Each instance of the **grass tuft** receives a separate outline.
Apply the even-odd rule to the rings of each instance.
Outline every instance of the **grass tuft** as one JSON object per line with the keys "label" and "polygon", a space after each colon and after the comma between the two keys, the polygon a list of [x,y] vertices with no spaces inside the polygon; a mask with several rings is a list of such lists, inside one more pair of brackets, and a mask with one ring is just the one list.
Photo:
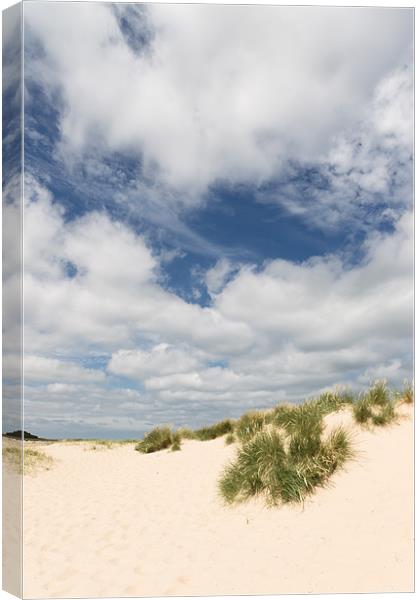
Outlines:
{"label": "grass tuft", "polygon": [[144,453],[151,453],[170,447],[174,442],[174,434],[168,426],[162,427],[157,427],[145,435],[144,439],[136,445],[135,450]]}
{"label": "grass tuft", "polygon": [[276,481],[277,475],[283,468],[283,464],[286,458],[283,436],[278,431],[261,431],[239,449],[236,461],[226,468],[219,483],[219,489],[226,502],[242,501],[263,492],[273,501],[276,495]]}
{"label": "grass tuft", "polygon": [[353,413],[355,421],[362,425],[386,426],[394,421],[397,416],[395,410],[395,399],[391,397],[390,392],[385,381],[377,381],[363,394],[359,398],[353,405]]}
{"label": "grass tuft", "polygon": [[230,445],[234,443],[235,443],[236,439],[235,435],[232,433],[230,433],[226,435],[225,442],[226,445]]}
{"label": "grass tuft", "polygon": [[356,422],[360,424],[366,424],[371,417],[372,413],[370,404],[369,399],[365,396],[361,396],[359,400],[355,402],[353,409],[353,415]]}
{"label": "grass tuft", "polygon": [[[235,461],[226,468],[219,482],[219,492],[227,504],[244,501],[254,496],[263,495],[270,506],[278,503],[301,502],[319,486],[324,485],[332,474],[352,456],[352,447],[349,434],[341,427],[332,432],[325,442],[322,442],[320,430],[318,443],[314,445],[313,440],[303,445],[303,453],[290,443],[287,450],[287,441],[279,431],[271,429],[260,431],[240,448]],[[302,436],[302,442],[304,433],[295,429],[292,436]],[[314,449],[310,453],[309,448]]]}
{"label": "grass tuft", "polygon": [[408,382],[405,382],[404,385],[403,390],[399,393],[397,393],[397,398],[404,403],[409,404],[413,404],[414,402],[414,388],[412,384]]}
{"label": "grass tuft", "polygon": [[195,433],[192,429],[185,427],[183,427],[178,429],[177,433],[178,433],[181,439],[187,439],[191,440],[196,439]]}
{"label": "grass tuft", "polygon": [[180,439],[175,439],[171,446],[171,451],[179,451],[181,450],[181,446]]}
{"label": "grass tuft", "polygon": [[53,462],[53,458],[42,451],[27,447],[22,448],[17,446],[4,446],[2,450],[2,454],[4,462],[12,467],[12,469],[19,473],[22,473],[22,452],[23,454],[23,469],[25,473],[30,473],[38,469],[49,469]]}
{"label": "grass tuft", "polygon": [[235,429],[235,432],[240,441],[243,442],[250,440],[253,437],[259,432],[262,431],[267,421],[265,413],[258,411],[249,411],[243,415],[237,422]]}
{"label": "grass tuft", "polygon": [[194,432],[195,438],[201,441],[205,441],[212,440],[225,435],[234,431],[234,424],[232,420],[228,419],[210,426],[199,429]]}
{"label": "grass tuft", "polygon": [[315,406],[317,407],[323,416],[336,412],[348,405],[352,405],[354,401],[353,395],[347,390],[341,391],[328,391],[321,394],[318,399],[314,401]]}

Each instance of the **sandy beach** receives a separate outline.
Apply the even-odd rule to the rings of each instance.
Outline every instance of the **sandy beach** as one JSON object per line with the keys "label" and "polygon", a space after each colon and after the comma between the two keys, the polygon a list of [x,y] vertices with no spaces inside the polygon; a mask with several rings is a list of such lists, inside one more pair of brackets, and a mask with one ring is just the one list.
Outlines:
{"label": "sandy beach", "polygon": [[[267,508],[260,499],[232,507],[224,507],[217,493],[217,480],[224,466],[235,454],[235,445],[226,446],[223,439],[205,442],[184,441],[181,452],[162,451],[148,456],[135,452],[132,444],[92,450],[92,443],[71,443],[35,444],[55,460],[50,468],[27,474],[24,479],[24,596],[33,597],[139,596],[359,592],[413,592],[413,408],[405,406],[399,422],[388,427],[367,431],[352,425],[358,458],[334,476],[330,486],[319,491],[302,506]],[[328,422],[351,424],[350,416],[344,412],[327,417]]]}

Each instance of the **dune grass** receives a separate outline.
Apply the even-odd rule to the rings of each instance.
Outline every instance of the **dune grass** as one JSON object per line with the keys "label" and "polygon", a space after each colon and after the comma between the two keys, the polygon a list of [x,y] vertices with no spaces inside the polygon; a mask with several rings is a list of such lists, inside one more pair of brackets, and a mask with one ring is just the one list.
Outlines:
{"label": "dune grass", "polygon": [[326,440],[322,441],[320,437],[314,446],[314,438],[304,444],[304,432],[297,429],[293,430],[293,441],[299,440],[299,444],[293,444],[291,440],[287,441],[289,434],[273,428],[268,428],[257,433],[238,450],[236,460],[226,468],[219,482],[219,491],[224,501],[229,504],[246,500],[254,496],[263,495],[268,505],[276,505],[280,503],[301,502],[319,486],[325,485],[330,476],[353,455],[349,434],[344,429],[339,428],[332,432]]}
{"label": "dune grass", "polygon": [[179,428],[177,432],[179,435],[181,439],[190,439],[188,440],[196,439],[195,436],[194,432],[192,429],[185,427],[181,427],[183,428]]}
{"label": "dune grass", "polygon": [[[322,395],[321,397],[296,406],[280,405],[273,410],[269,417],[263,420],[260,413],[254,422],[249,416],[244,420],[245,435],[238,436],[243,445],[238,450],[236,458],[224,471],[219,481],[219,491],[224,501],[228,504],[240,502],[257,495],[263,495],[268,505],[275,505],[279,503],[301,502],[319,486],[325,485],[331,475],[353,456],[353,452],[350,434],[341,427],[337,428],[325,440],[323,436],[324,428],[323,417],[349,403],[349,398],[336,395]],[[256,426],[248,428],[249,421]]]}
{"label": "dune grass", "polygon": [[181,449],[181,443],[182,439],[180,434],[179,431],[174,431],[176,432],[172,432],[172,443],[170,448],[172,452],[176,451],[180,451]]}
{"label": "dune grass", "polygon": [[333,473],[354,456],[350,433],[341,427],[336,428],[325,439],[324,432],[324,417],[354,403],[353,395],[348,391],[336,391],[325,393],[300,405],[279,405],[269,412],[249,412],[238,420],[235,431],[241,444],[235,460],[226,467],[219,481],[219,491],[224,501],[228,504],[240,502],[257,495],[263,495],[268,505],[293,502],[301,502],[318,487],[326,484]]}
{"label": "dune grass", "polygon": [[181,439],[180,437],[175,435],[171,446],[171,451],[180,451],[181,449]]}
{"label": "dune grass", "polygon": [[241,417],[237,422],[235,426],[235,432],[238,438],[242,443],[251,439],[259,432],[262,431],[267,422],[267,417],[265,413],[260,411],[249,411],[241,416]]}
{"label": "dune grass", "polygon": [[168,426],[156,427],[145,435],[143,439],[135,445],[135,450],[146,454],[155,452],[169,448],[173,451],[177,451],[181,450],[181,444],[183,439],[205,441],[212,440],[230,433],[234,432],[234,423],[230,420],[224,420],[213,425],[199,429],[194,431],[188,428],[184,427],[174,431]]}
{"label": "dune grass", "polygon": [[[10,465],[12,469],[18,473],[22,474],[22,466],[24,473],[32,473],[38,469],[49,469],[53,462],[53,458],[45,453],[45,452],[28,447],[23,448],[16,446],[3,446],[2,453],[3,459],[6,464]],[[23,462],[22,459],[22,453],[23,455]]]}
{"label": "dune grass", "polygon": [[86,449],[91,451],[102,450],[110,449],[114,448],[115,444],[113,441],[109,440],[103,440],[100,439],[96,440],[89,440],[89,443]]}
{"label": "dune grass", "polygon": [[213,425],[196,430],[194,432],[195,439],[202,441],[212,440],[225,435],[234,431],[234,423],[231,419],[227,419],[217,423]]}
{"label": "dune grass", "polygon": [[314,403],[323,416],[336,412],[347,406],[353,405],[354,401],[354,395],[348,390],[336,390],[334,391],[328,391],[321,394],[318,398],[314,400]]}
{"label": "dune grass", "polygon": [[175,435],[171,428],[167,426],[155,428],[145,435],[143,440],[136,445],[135,450],[147,454],[168,448],[174,444],[177,438],[180,444],[180,440]]}
{"label": "dune grass", "polygon": [[393,396],[387,386],[386,381],[376,381],[370,389],[360,395],[359,399],[353,404],[353,415],[356,422],[361,425],[385,426],[396,420],[395,403],[396,405],[395,395]]}
{"label": "dune grass", "polygon": [[[237,452],[248,452],[255,447],[246,445],[254,441],[267,449],[270,443],[278,448],[280,443],[276,436],[280,434],[286,456],[281,470],[276,468],[277,475],[270,474],[270,485],[265,478],[261,485],[270,502],[301,500],[317,486],[324,484],[335,470],[341,467],[352,454],[349,433],[337,428],[325,441],[323,437],[324,427],[324,417],[347,407],[351,408],[355,421],[361,425],[386,426],[396,419],[396,401],[410,403],[414,400],[413,387],[407,384],[401,392],[391,394],[385,382],[377,382],[357,398],[347,389],[336,389],[326,392],[299,405],[280,404],[272,409],[248,411],[237,420],[227,419],[206,427],[195,430],[185,427],[173,431],[169,426],[157,427],[148,433],[134,448],[139,452],[150,453],[169,448],[173,451],[180,451],[183,439],[203,441],[208,441],[224,436],[226,446],[236,442],[242,445]],[[244,498],[253,487],[246,487],[244,480],[251,468],[241,453],[235,464],[230,466],[224,473],[220,483],[220,490],[227,503],[233,497]],[[238,490],[234,495],[232,489]]]}
{"label": "dune grass", "polygon": [[405,382],[402,391],[396,393],[396,399],[400,401],[401,402],[408,404],[413,404],[414,402],[414,388],[412,384],[408,382]]}

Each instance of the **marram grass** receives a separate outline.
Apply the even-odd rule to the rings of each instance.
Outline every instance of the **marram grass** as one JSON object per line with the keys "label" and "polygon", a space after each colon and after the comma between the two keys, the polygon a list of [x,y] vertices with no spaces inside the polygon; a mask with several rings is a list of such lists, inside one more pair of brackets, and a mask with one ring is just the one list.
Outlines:
{"label": "marram grass", "polygon": [[302,502],[308,494],[312,493],[316,487],[324,485],[332,474],[346,462],[353,454],[350,436],[344,429],[338,428],[324,441],[320,440],[316,451],[312,454],[308,453],[298,454],[287,448],[287,440],[283,433],[275,429],[271,428],[259,432],[238,450],[236,460],[225,469],[219,482],[219,490],[224,501],[229,504],[246,500],[254,496],[262,495],[270,506],[280,503]]}
{"label": "marram grass", "polygon": [[351,408],[355,422],[362,425],[385,426],[392,423],[397,417],[395,409],[397,402],[413,403],[414,397],[413,387],[407,384],[401,392],[391,392],[384,381],[378,381],[356,399],[348,390],[326,392],[299,405],[279,405],[269,411],[249,411],[236,421],[228,419],[194,431],[183,427],[175,432],[168,427],[158,427],[148,433],[136,447],[140,452],[147,453],[169,448],[173,451],[181,450],[181,439],[211,440],[225,435],[225,445],[238,443],[236,458],[224,470],[218,482],[219,492],[225,503],[230,504],[244,501],[255,496],[262,496],[269,505],[302,502],[318,488],[327,485],[332,475],[355,455],[350,432],[339,426],[326,437],[324,433],[324,417],[347,407]]}
{"label": "marram grass", "polygon": [[25,473],[31,473],[39,469],[44,469],[49,470],[53,462],[53,458],[42,451],[27,447],[22,448],[18,446],[3,446],[2,453],[3,459],[5,463],[10,465],[13,470],[19,473],[22,473],[22,469]]}
{"label": "marram grass", "polygon": [[[242,445],[238,450],[236,458],[224,471],[219,481],[219,492],[227,504],[243,501],[253,496],[262,495],[269,504],[301,502],[318,487],[326,485],[332,474],[354,456],[350,432],[339,426],[324,438],[324,417],[347,406],[351,406],[356,423],[384,426],[396,420],[395,401],[385,382],[378,381],[356,400],[349,391],[327,392],[300,405],[279,405],[263,418],[263,413],[246,413],[237,423],[235,431]],[[407,386],[399,397],[406,402],[412,402],[413,391]]]}
{"label": "marram grass", "polygon": [[412,384],[408,382],[405,382],[402,391],[396,393],[397,400],[407,404],[413,404],[414,400],[414,388]]}
{"label": "marram grass", "polygon": [[195,438],[201,441],[205,441],[212,440],[225,435],[234,431],[234,425],[233,420],[227,419],[213,425],[199,429],[194,431]]}
{"label": "marram grass", "polygon": [[263,429],[267,421],[267,417],[265,413],[258,411],[249,411],[243,415],[237,422],[235,428],[235,432],[239,440],[243,442],[249,440],[259,432]]}
{"label": "marram grass", "polygon": [[362,425],[384,426],[390,424],[396,419],[395,404],[395,394],[393,396],[387,386],[385,381],[377,381],[371,388],[362,394],[353,406],[353,415],[356,422]]}
{"label": "marram grass", "polygon": [[145,435],[144,439],[137,444],[135,448],[139,452],[148,454],[165,449],[173,445],[175,441],[173,432],[167,425],[162,427],[157,427]]}

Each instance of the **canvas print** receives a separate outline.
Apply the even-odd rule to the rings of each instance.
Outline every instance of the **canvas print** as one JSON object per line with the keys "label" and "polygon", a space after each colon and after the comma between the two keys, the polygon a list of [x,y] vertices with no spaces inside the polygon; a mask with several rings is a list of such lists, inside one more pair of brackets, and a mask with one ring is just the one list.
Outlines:
{"label": "canvas print", "polygon": [[414,590],[413,353],[413,8],[59,2],[35,0],[18,4],[3,12],[3,588],[23,598],[57,598],[410,592]]}

